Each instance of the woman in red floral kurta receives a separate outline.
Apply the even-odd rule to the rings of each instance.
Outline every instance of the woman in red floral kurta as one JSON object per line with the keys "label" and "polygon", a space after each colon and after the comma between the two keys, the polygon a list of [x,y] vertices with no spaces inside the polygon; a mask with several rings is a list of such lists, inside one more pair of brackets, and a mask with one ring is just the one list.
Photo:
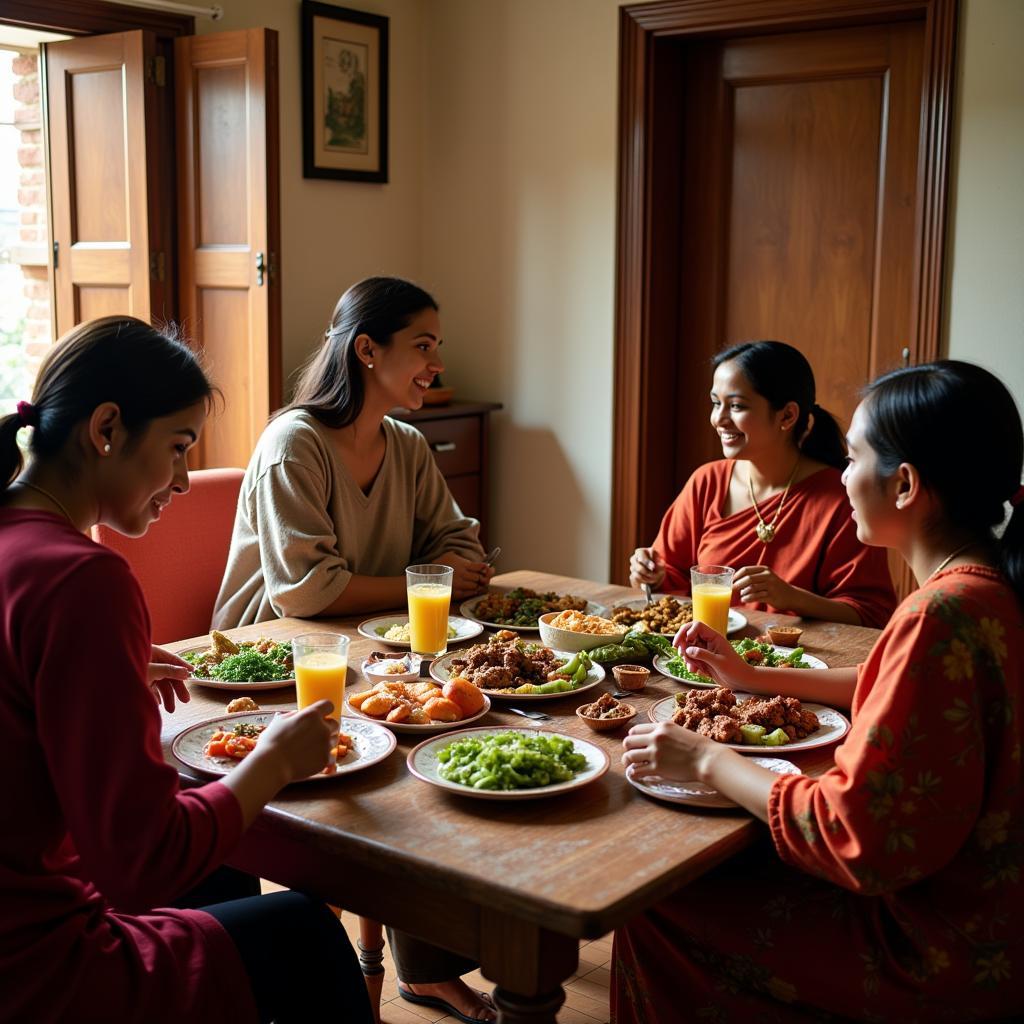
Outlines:
{"label": "woman in red floral kurta", "polygon": [[[1001,543],[991,539],[990,524],[1007,497],[1017,503],[1024,441],[1012,398],[993,376],[966,364],[942,363],[893,374],[875,383],[850,428],[852,463],[845,480],[863,541],[901,550],[924,584],[899,607],[864,666],[793,679],[801,695],[837,704],[852,686],[852,730],[836,753],[836,767],[818,779],[771,775],[734,752],[674,725],[639,726],[626,738],[624,759],[637,773],[706,780],[767,822],[777,858],[766,845],[719,869],[615,933],[612,1018],[620,1024],[688,1019],[747,1022],[838,1019],[911,1022],[990,1020],[1024,1013],[1024,795],[1021,760],[1024,615],[1021,600],[1024,512],[1016,510]],[[690,663],[736,689],[788,690],[791,673],[746,669],[718,635],[697,624],[683,638]],[[932,447],[947,460],[971,442],[975,469],[968,495],[955,494],[956,478],[929,453]],[[977,437],[993,422],[1010,426],[998,451],[987,451]],[[993,409],[987,427],[976,410]],[[919,422],[907,429],[910,410]]]}

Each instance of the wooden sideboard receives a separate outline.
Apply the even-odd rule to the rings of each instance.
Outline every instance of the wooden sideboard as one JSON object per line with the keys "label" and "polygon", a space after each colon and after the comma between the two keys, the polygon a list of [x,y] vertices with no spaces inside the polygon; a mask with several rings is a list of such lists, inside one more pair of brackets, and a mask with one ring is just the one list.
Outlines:
{"label": "wooden sideboard", "polygon": [[491,412],[503,408],[499,403],[479,402],[454,402],[440,406],[425,406],[415,411],[397,409],[388,414],[413,425],[425,436],[453,496],[463,513],[481,521],[481,541],[486,544],[489,491],[489,421]]}

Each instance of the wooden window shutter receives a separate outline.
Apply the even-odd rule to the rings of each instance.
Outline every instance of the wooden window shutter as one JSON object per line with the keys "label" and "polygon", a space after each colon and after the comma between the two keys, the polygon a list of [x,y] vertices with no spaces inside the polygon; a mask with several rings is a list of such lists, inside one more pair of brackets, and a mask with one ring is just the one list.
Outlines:
{"label": "wooden window shutter", "polygon": [[43,44],[48,159],[53,247],[51,257],[54,288],[54,322],[57,336],[83,321],[110,314],[127,313],[146,320],[167,315],[165,284],[160,265],[164,254],[158,210],[159,196],[151,186],[160,157],[157,112],[160,62],[154,34],[142,30]]}
{"label": "wooden window shutter", "polygon": [[278,176],[277,33],[264,28],[175,39],[175,91],[178,186],[178,255],[180,314],[186,330],[206,355],[209,372],[225,393],[224,407],[212,416],[199,445],[199,466],[245,466],[270,413],[281,404],[280,245]]}

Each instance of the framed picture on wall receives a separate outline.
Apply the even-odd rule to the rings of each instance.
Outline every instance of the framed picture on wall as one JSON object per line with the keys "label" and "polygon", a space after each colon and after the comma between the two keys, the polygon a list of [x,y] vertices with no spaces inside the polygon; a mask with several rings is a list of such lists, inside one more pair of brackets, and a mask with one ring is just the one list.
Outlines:
{"label": "framed picture on wall", "polygon": [[388,18],[328,4],[304,0],[301,7],[302,33],[303,171],[306,178],[327,178],[368,182],[388,182]]}

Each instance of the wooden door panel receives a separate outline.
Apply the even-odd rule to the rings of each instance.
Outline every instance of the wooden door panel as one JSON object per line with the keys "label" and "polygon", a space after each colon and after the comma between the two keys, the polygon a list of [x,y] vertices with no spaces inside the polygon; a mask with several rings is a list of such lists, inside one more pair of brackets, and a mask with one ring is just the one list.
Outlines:
{"label": "wooden door panel", "polygon": [[200,444],[200,466],[245,465],[270,413],[280,405],[280,300],[276,269],[279,253],[276,32],[259,29],[180,39],[175,44],[180,226],[179,265],[182,313],[194,342],[206,352],[213,375],[224,392],[224,407],[211,417]]}
{"label": "wooden door panel", "polygon": [[159,156],[156,85],[147,79],[146,70],[157,54],[154,35],[137,31],[45,44],[43,48],[47,104],[47,126],[53,238],[57,248],[54,268],[55,324],[57,335],[97,313],[126,313],[148,320],[155,309],[164,310],[164,296],[160,279],[151,280],[152,255],[162,246],[157,196],[148,185]]}

